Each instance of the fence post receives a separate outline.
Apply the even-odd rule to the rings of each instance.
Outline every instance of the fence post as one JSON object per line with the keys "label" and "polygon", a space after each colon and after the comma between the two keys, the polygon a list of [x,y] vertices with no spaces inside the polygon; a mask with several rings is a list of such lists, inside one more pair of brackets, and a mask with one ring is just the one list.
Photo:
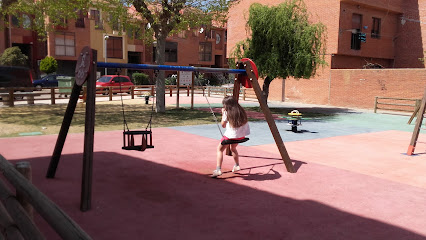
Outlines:
{"label": "fence post", "polygon": [[134,92],[135,86],[131,86],[131,99],[134,99]]}
{"label": "fence post", "polygon": [[421,99],[416,99],[415,102],[415,109],[419,108],[421,101]]}
{"label": "fence post", "polygon": [[[32,172],[30,162],[26,161],[20,161],[22,162],[17,162],[15,165],[16,170],[22,174],[31,184],[32,180]],[[19,190],[16,190],[16,197],[18,201],[31,219],[33,220],[33,208],[29,202]]]}
{"label": "fence post", "polygon": [[13,88],[9,90],[9,100],[8,98],[9,102],[9,106],[12,107],[14,106],[14,90]]}
{"label": "fence post", "polygon": [[243,99],[245,102],[246,98],[246,90],[244,87],[243,92]]}
{"label": "fence post", "polygon": [[54,105],[56,103],[55,98],[55,88],[51,88],[51,104]]}
{"label": "fence post", "polygon": [[169,88],[170,93],[170,97],[172,97],[172,93],[173,91],[171,85]]}
{"label": "fence post", "polygon": [[378,102],[378,98],[376,95],[375,100],[374,109],[374,113],[377,113],[377,106]]}
{"label": "fence post", "polygon": [[154,96],[154,85],[152,85],[151,88],[151,96]]}
{"label": "fence post", "polygon": [[190,87],[188,86],[187,86],[187,96],[189,96],[189,94],[190,90],[189,92]]}
{"label": "fence post", "polygon": [[113,87],[110,86],[108,87],[109,101],[112,101],[113,93]]}
{"label": "fence post", "polygon": [[208,87],[208,97],[210,97],[211,93],[211,89],[212,88]]}
{"label": "fence post", "polygon": [[224,90],[224,97],[228,96],[227,95],[227,88],[223,88]]}

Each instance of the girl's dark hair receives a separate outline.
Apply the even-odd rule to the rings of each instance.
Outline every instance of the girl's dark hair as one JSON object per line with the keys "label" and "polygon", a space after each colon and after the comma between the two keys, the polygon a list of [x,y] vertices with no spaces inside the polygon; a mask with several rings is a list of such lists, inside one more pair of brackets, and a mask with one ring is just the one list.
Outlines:
{"label": "girl's dark hair", "polygon": [[247,123],[247,115],[245,111],[239,104],[232,96],[228,96],[223,99],[222,103],[224,107],[227,112],[227,117],[231,127],[236,128],[240,127]]}

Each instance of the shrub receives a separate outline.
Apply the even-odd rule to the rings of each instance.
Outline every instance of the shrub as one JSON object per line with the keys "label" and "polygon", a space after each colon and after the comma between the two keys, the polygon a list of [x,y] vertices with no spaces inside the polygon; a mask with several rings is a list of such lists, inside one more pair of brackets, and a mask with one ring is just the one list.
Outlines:
{"label": "shrub", "polygon": [[150,84],[149,77],[147,74],[143,73],[133,73],[132,76],[133,81],[135,85],[148,85]]}
{"label": "shrub", "polygon": [[50,56],[46,56],[45,58],[41,60],[40,65],[40,69],[41,71],[47,73],[45,74],[49,74],[55,72],[56,72],[57,68],[58,68],[58,64],[55,58],[54,58]]}
{"label": "shrub", "polygon": [[16,47],[7,48],[0,57],[0,63],[1,65],[10,66],[27,66],[27,63],[28,57],[22,53],[18,46],[14,46]]}
{"label": "shrub", "polygon": [[166,78],[165,81],[165,85],[176,85],[177,83],[177,77],[174,75],[171,76]]}

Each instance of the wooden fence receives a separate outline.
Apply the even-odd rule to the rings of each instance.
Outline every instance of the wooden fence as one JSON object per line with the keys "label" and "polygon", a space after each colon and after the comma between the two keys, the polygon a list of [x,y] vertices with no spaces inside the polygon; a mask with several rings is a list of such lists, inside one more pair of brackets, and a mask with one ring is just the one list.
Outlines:
{"label": "wooden fence", "polygon": [[[32,88],[0,88],[0,101],[5,105],[13,107],[15,103],[25,101],[29,104],[34,104],[36,100],[43,100],[48,101],[51,105],[56,104],[57,100],[68,99],[72,89],[71,87],[56,87],[54,88],[44,88],[40,89]],[[113,96],[120,93],[130,94],[132,100],[137,96],[155,96],[156,92],[154,85],[135,85],[130,88],[110,87],[96,87],[96,98],[108,98],[109,102],[113,100]],[[206,86],[198,86],[194,88],[194,94],[202,94],[203,96],[206,94],[210,97],[223,97],[227,95],[232,95],[233,91],[233,88]],[[240,90],[240,95],[244,101],[248,98],[252,98],[257,99],[253,89],[243,89]],[[177,89],[176,85],[166,85],[165,94],[172,96],[177,93]],[[181,87],[179,90],[180,94],[186,94],[190,97],[191,87],[189,86],[187,87]],[[84,100],[85,100],[86,87],[83,87],[79,97]]]}
{"label": "wooden fence", "polygon": [[91,237],[85,232],[64,212],[54,203],[34,186],[31,182],[31,169],[28,162],[18,163],[15,167],[0,154],[0,171],[8,183],[16,189],[16,196],[0,178],[0,239],[19,240],[23,239],[28,240],[38,240],[46,239],[42,234],[33,221],[32,216],[32,208],[58,233],[61,238],[66,240],[83,239],[91,239]]}
{"label": "wooden fence", "polygon": [[396,98],[386,97],[375,97],[374,112],[375,113],[377,113],[377,110],[396,111],[407,112],[411,112],[412,114],[419,105],[420,105],[421,99]]}

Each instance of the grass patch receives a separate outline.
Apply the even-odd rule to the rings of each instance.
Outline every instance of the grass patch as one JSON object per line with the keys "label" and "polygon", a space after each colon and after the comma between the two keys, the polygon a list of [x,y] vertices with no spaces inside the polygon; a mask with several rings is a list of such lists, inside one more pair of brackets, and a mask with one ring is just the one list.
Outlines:
{"label": "grass patch", "polygon": [[[0,137],[17,137],[22,133],[41,132],[45,135],[50,134],[58,134],[60,129],[67,106],[67,104],[59,104],[55,105],[28,105],[16,106],[12,108],[8,107],[0,108]],[[152,128],[162,127],[207,124],[216,123],[210,112],[203,111],[184,108],[176,109],[174,107],[167,108],[165,113],[158,113],[152,112],[151,105],[142,104],[141,101],[124,100],[124,115],[130,130],[145,129],[152,113]],[[96,102],[95,125],[95,131],[123,130],[123,115],[121,102]],[[79,103],[78,102],[69,131],[69,133],[79,133],[84,132],[85,114],[85,104]]]}

